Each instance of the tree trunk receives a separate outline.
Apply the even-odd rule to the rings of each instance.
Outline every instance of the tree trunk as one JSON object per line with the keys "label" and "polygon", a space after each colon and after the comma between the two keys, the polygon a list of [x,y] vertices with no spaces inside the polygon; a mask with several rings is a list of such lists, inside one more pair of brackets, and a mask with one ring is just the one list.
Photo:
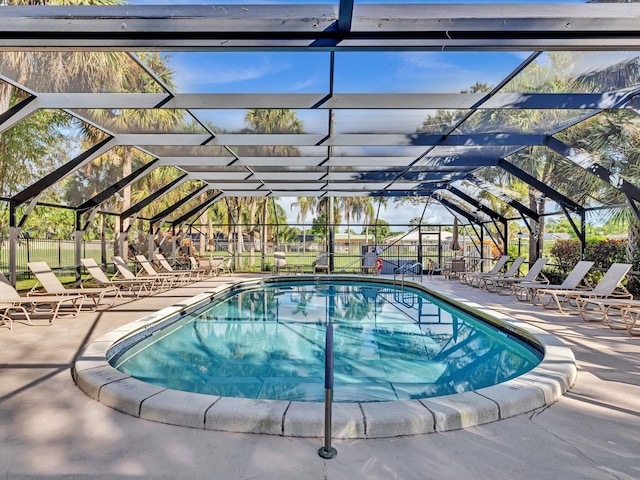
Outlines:
{"label": "tree trunk", "polygon": [[250,247],[249,266],[252,267],[255,265],[255,245],[257,238],[258,230],[256,226],[256,218],[258,205],[257,198],[252,197],[249,204],[249,218],[250,228],[249,233]]}
{"label": "tree trunk", "polygon": [[266,260],[268,237],[267,225],[268,217],[268,197],[263,198],[262,208],[261,241],[261,254],[262,261],[261,270],[265,270],[266,264]]}
{"label": "tree trunk", "polygon": [[529,264],[531,264],[537,259],[541,257],[544,249],[544,219],[543,215],[545,210],[545,198],[538,199],[536,196],[536,191],[530,187],[528,193],[529,203],[529,208],[534,211],[538,212],[541,216],[539,221],[530,220],[531,227],[533,231],[529,236]]}
{"label": "tree trunk", "polygon": [[207,234],[209,241],[210,250],[214,250],[214,232],[213,225],[211,217],[207,213]]}
{"label": "tree trunk", "polygon": [[[124,178],[132,173],[132,162],[130,149],[126,147],[121,149],[122,159],[122,177]],[[122,211],[127,210],[131,205],[131,186],[129,185],[122,190],[122,196],[123,200]],[[122,245],[122,249],[121,251],[119,242],[116,242],[115,250],[117,251],[117,255],[121,256],[126,259],[128,256],[128,244],[127,237],[125,237]],[[119,232],[116,236],[117,239],[120,232],[124,232],[128,229],[130,222],[129,218],[123,219],[122,217],[118,217],[120,226]]]}
{"label": "tree trunk", "polygon": [[[628,227],[628,239],[626,249],[626,256],[627,262],[633,265],[632,269],[637,271],[640,267],[640,222],[635,215],[629,220]],[[640,279],[635,276],[630,276],[629,281],[628,288],[635,296],[640,292]]]}
{"label": "tree trunk", "polygon": [[239,197],[236,200],[236,208],[237,206],[235,222],[236,220],[235,230],[236,228],[236,248],[235,263],[234,270],[241,269],[242,260],[242,254],[244,250],[243,239],[242,212],[243,202]]}

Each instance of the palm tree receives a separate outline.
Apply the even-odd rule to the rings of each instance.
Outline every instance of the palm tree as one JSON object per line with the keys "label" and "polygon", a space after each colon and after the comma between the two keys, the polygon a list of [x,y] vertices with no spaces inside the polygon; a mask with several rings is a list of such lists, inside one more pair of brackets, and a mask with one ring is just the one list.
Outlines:
{"label": "palm tree", "polygon": [[[298,119],[295,111],[288,109],[248,109],[245,115],[246,131],[262,134],[272,134],[303,133],[303,122]],[[237,148],[238,154],[242,156],[299,156],[299,151],[296,147],[288,146],[254,146]],[[255,243],[255,236],[259,233],[255,227],[257,214],[259,210],[258,197],[252,197],[238,202],[246,204],[248,222],[252,225],[250,233],[252,241],[251,245],[250,264],[254,265]],[[238,224],[238,238],[242,239],[242,225]],[[263,201],[263,209],[267,202]]]}
{"label": "palm tree", "polygon": [[[108,130],[116,132],[133,128],[139,131],[155,132],[182,131],[197,128],[192,124],[188,124],[183,111],[164,109],[124,109],[117,111],[102,109],[93,109],[83,113]],[[119,85],[110,85],[110,88],[116,88],[131,92],[164,92],[164,88],[156,82],[128,55],[120,54],[117,70],[123,72],[119,80]],[[169,181],[167,178],[172,174],[177,175],[177,169],[166,167],[154,170],[137,184],[142,188],[137,193],[132,190],[132,186],[125,187],[121,193],[121,211],[130,207],[132,201],[139,200]],[[123,146],[115,149],[96,161],[101,167],[114,161],[121,169],[122,178],[133,172],[133,164],[142,154],[133,147]],[[139,58],[151,70],[171,89],[175,88],[172,81],[172,71],[158,53],[142,53]],[[166,208],[179,199],[189,187],[184,186],[171,194],[164,196],[156,205],[155,210],[148,210],[152,215]],[[102,132],[92,127],[83,125],[84,136],[92,143],[96,143],[96,136],[102,136]],[[121,219],[120,231],[126,231],[129,225],[129,219]],[[91,168],[90,164],[84,168]]]}
{"label": "palm tree", "polygon": [[302,223],[303,231],[303,251],[306,251],[306,224],[305,224],[307,216],[316,206],[317,202],[317,197],[297,197],[297,201],[291,204],[291,209],[298,208],[297,221]]}

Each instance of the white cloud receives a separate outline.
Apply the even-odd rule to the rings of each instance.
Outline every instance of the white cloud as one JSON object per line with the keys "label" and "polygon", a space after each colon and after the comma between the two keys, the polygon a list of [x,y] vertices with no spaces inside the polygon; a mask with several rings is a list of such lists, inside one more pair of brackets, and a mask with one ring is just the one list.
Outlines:
{"label": "white cloud", "polygon": [[180,92],[196,92],[201,91],[208,85],[220,85],[257,80],[288,70],[289,64],[285,62],[279,62],[275,63],[270,60],[268,55],[260,56],[237,56],[232,60],[227,61],[223,58],[205,54],[197,54],[177,53],[172,55],[172,66],[174,70],[174,80]]}

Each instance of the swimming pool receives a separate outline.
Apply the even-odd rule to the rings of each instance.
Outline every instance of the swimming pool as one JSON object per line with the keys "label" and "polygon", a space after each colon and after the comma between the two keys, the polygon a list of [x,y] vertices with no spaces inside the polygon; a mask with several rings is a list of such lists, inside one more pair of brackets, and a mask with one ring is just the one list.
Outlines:
{"label": "swimming pool", "polygon": [[415,288],[362,281],[315,280],[246,286],[227,293],[204,307],[183,316],[127,349],[116,350],[110,362],[118,370],[142,381],[172,389],[210,395],[273,400],[324,401],[325,347],[326,326],[330,322],[334,327],[335,379],[333,397],[336,402],[396,401],[439,396],[475,390],[497,384],[522,375],[536,366],[542,358],[541,350],[502,330]]}
{"label": "swimming pool", "polygon": [[[281,286],[286,290],[290,277],[246,277],[242,279],[220,279],[209,291],[155,312],[105,334],[87,345],[74,364],[72,371],[74,381],[85,394],[114,409],[142,419],[194,428],[291,436],[322,437],[324,424],[324,403],[315,401],[279,400],[234,397],[187,392],[142,381],[115,369],[107,360],[140,343],[141,338],[180,324],[180,319],[188,319],[202,308],[239,290],[268,285]],[[575,381],[577,370],[573,353],[561,342],[543,330],[449,293],[443,294],[419,283],[406,281],[407,285],[434,295],[437,302],[444,301],[482,318],[489,326],[520,337],[544,353],[542,359],[532,370],[498,384],[460,393],[432,397],[390,401],[349,401],[333,404],[333,438],[375,438],[452,430],[487,423],[544,407],[556,401]],[[394,283],[392,278],[376,277],[376,288],[386,288]],[[339,275],[341,281],[362,281],[364,277]],[[314,281],[319,277],[309,276],[295,277],[301,280]],[[289,308],[299,304],[288,298]],[[453,318],[449,321],[443,317],[442,324],[453,323]],[[336,332],[344,327],[337,323]],[[422,323],[429,322],[426,314]],[[436,317],[430,317],[435,325]]]}

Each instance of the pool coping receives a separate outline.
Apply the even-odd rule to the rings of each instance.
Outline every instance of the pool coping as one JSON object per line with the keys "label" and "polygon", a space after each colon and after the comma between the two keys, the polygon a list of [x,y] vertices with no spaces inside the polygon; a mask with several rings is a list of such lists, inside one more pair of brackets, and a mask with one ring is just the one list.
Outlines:
{"label": "pool coping", "polygon": [[[201,429],[300,437],[323,437],[325,403],[232,398],[177,391],[139,381],[113,368],[107,361],[107,352],[117,343],[137,332],[146,330],[170,317],[191,311],[210,301],[212,296],[237,286],[268,281],[290,281],[291,277],[265,277],[238,281],[230,281],[211,290],[143,317],[103,335],[87,345],[74,363],[72,374],[76,385],[88,396],[118,411],[151,421]],[[508,329],[520,333],[544,349],[543,359],[537,367],[521,376],[500,384],[464,393],[416,400],[381,402],[334,403],[332,410],[332,437],[339,439],[355,438],[360,439],[415,435],[454,430],[483,424],[523,414],[554,403],[573,385],[577,376],[577,368],[573,352],[557,338],[544,330],[478,304],[453,296],[444,296],[420,283],[404,280],[405,284],[424,290],[455,305],[470,309],[486,320],[499,323]],[[362,280],[372,278],[353,275],[332,275],[331,279]],[[327,276],[302,275],[295,279],[327,279]],[[393,284],[393,279],[376,277],[375,281]]]}

